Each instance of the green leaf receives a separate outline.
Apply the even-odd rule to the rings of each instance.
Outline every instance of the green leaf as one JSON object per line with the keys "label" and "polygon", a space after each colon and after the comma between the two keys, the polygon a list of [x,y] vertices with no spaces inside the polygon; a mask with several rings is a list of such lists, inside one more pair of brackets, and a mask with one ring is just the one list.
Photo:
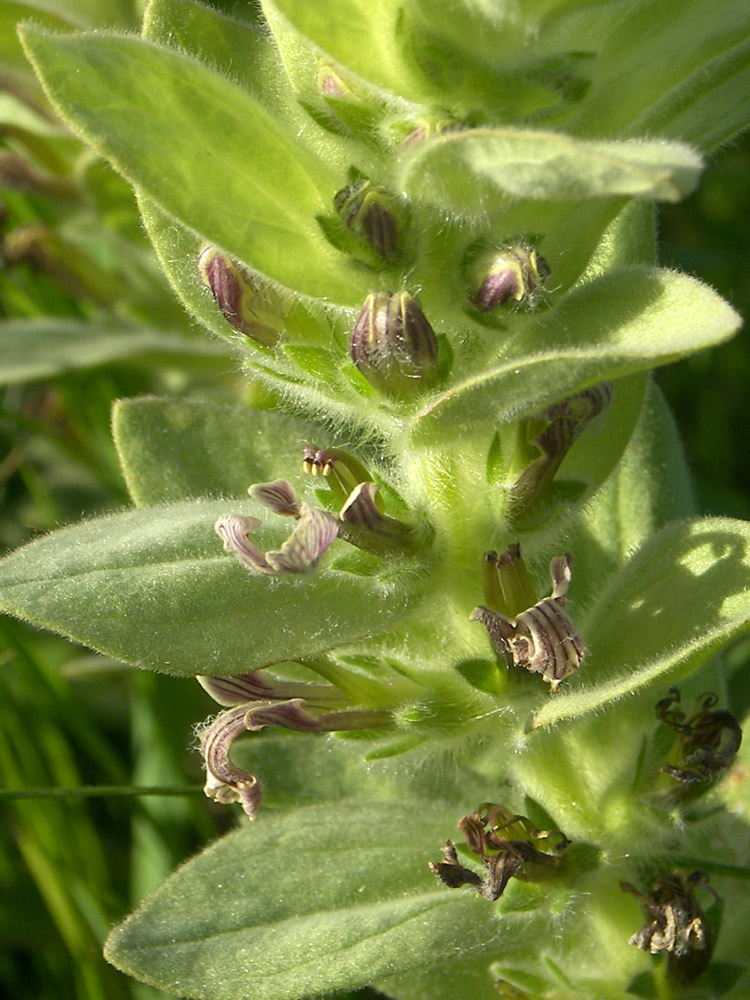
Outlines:
{"label": "green leaf", "polygon": [[294,479],[301,469],[302,446],[310,440],[311,428],[296,419],[271,411],[261,411],[197,401],[150,398],[117,401],[113,411],[113,434],[130,494],[138,507],[200,496],[241,496],[251,484],[281,478]]}
{"label": "green leaf", "polygon": [[741,319],[715,292],[691,277],[661,269],[629,268],[595,279],[573,290],[555,310],[518,324],[518,332],[504,342],[499,359],[485,363],[477,374],[467,377],[430,401],[415,418],[414,429],[426,441],[439,425],[452,435],[475,433],[481,421],[495,425],[534,413],[584,387],[663,364],[709,345],[727,340],[739,327]]}
{"label": "green leaf", "polygon": [[[273,108],[275,115],[289,127],[309,127],[309,121],[297,104],[278,57],[278,52],[269,34],[253,23],[228,16],[216,9],[194,0],[150,0],[144,13],[142,35],[144,39],[193,55],[231,79],[240,83],[268,109]],[[252,8],[237,15],[252,14]]]}
{"label": "green leaf", "polygon": [[[356,573],[322,565],[307,578],[270,578],[248,572],[231,555],[224,553],[213,526],[219,516],[229,513],[263,513],[247,499],[217,501],[197,500],[119,513],[68,527],[36,540],[0,561],[0,609],[123,660],[178,675],[228,674],[251,670],[274,661],[311,656],[324,650],[382,630],[404,615],[421,592],[410,574],[411,563],[362,556]],[[260,529],[257,544],[276,549],[290,531],[274,517],[272,529]],[[344,542],[337,542],[332,552],[349,550]]]}
{"label": "green leaf", "polygon": [[[628,445],[616,468],[587,510],[568,545],[575,556],[575,585],[577,602],[583,607],[599,593],[603,580],[625,564],[630,556],[651,536],[672,521],[689,518],[697,513],[693,499],[692,487],[682,447],[673,418],[656,383],[651,381],[640,418]],[[610,449],[606,442],[600,447],[600,438],[592,436],[586,443],[588,461],[596,451],[600,461]],[[569,468],[567,458],[559,473]],[[615,388],[616,399],[620,383]]]}
{"label": "green leaf", "polygon": [[579,630],[589,650],[580,672],[568,681],[568,687],[548,701],[533,717],[532,728],[549,725],[586,714],[656,683],[663,687],[686,674],[692,673],[721,645],[748,628],[750,621],[750,525],[744,522],[719,518],[673,523],[647,541],[637,553],[603,588],[585,615],[576,617]]}
{"label": "green leaf", "polygon": [[124,361],[151,363],[161,361],[182,367],[186,364],[221,365],[225,368],[231,364],[226,349],[205,340],[131,326],[115,321],[82,322],[56,318],[8,320],[0,324],[0,353],[3,363],[0,373],[0,384],[14,384],[53,377],[64,372]]}
{"label": "green leaf", "polygon": [[174,874],[139,910],[111,934],[105,949],[106,958],[123,971],[163,989],[203,1000],[290,1000],[368,984],[376,978],[431,965],[437,956],[493,944],[493,952],[501,952],[528,915],[510,916],[498,920],[495,909],[471,892],[448,891],[426,868],[455,822],[454,811],[417,800],[394,804],[329,803],[272,815],[261,812],[259,820],[223,838]]}
{"label": "green leaf", "polygon": [[649,0],[632,0],[624,10],[612,8],[611,20],[596,6],[583,11],[574,9],[550,24],[545,46],[559,50],[585,42],[586,48],[596,49],[596,59],[591,61],[592,88],[569,123],[577,132],[597,128],[597,135],[663,135],[693,142],[706,151],[748,124],[747,89],[747,68],[750,10],[744,0],[693,0],[684,4],[655,4]]}
{"label": "green leaf", "polygon": [[[432,87],[398,43],[401,32],[402,5],[396,0],[378,0],[377,4],[356,0],[340,0],[334,6],[300,0],[263,0],[262,6],[274,33],[287,34],[285,19],[302,36],[350,71],[379,88],[419,102],[432,99],[435,95]],[[299,60],[309,60],[308,48],[297,44]],[[279,12],[284,20],[279,24]],[[284,48],[290,52],[288,43]]]}
{"label": "green leaf", "polygon": [[[105,32],[72,36],[51,35],[26,25],[22,33],[25,48],[58,112],[76,131],[164,211],[254,269],[299,292],[354,306],[365,296],[369,286],[361,271],[329,245],[319,227],[315,217],[329,210],[330,199],[341,183],[337,173],[308,149],[249,93],[192,57],[139,39]],[[252,178],[248,173],[248,150],[252,156]]]}
{"label": "green leaf", "polygon": [[502,1000],[503,995],[499,993],[495,977],[489,969],[489,957],[484,961],[477,955],[462,958],[453,956],[447,961],[436,961],[426,968],[377,981],[376,986],[384,990],[387,996],[401,1000],[443,1000],[466,997],[472,1000]]}
{"label": "green leaf", "polygon": [[660,98],[645,112],[634,121],[632,128],[633,134],[658,133],[684,139],[708,151],[716,148],[750,125],[750,114],[746,99],[750,86],[750,40],[746,39],[697,69],[685,80]]}
{"label": "green leaf", "polygon": [[616,196],[677,201],[695,188],[702,167],[701,157],[688,147],[677,143],[639,141],[619,142],[576,140],[559,133],[510,128],[483,128],[444,133],[420,145],[404,156],[400,179],[401,186],[412,197],[476,215],[506,204],[508,198],[563,200]]}

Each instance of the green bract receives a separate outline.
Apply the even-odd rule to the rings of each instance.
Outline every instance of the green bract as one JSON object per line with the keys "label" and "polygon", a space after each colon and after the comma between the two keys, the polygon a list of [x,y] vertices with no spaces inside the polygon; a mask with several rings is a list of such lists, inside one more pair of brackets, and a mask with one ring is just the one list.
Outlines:
{"label": "green bract", "polygon": [[[722,775],[738,745],[732,702],[738,679],[714,655],[750,622],[750,528],[740,521],[697,519],[675,427],[649,371],[733,336],[741,318],[697,279],[656,266],[654,201],[678,201],[696,186],[706,155],[749,123],[750,9],[744,0],[509,1],[281,0],[237,4],[231,17],[195,0],[149,0],[140,36],[109,31],[57,34],[54,18],[21,28],[22,44],[59,116],[134,185],[144,225],[172,288],[191,315],[221,340],[183,348],[205,362],[231,355],[263,393],[266,410],[148,397],[118,403],[112,427],[133,508],[39,537],[0,563],[0,603],[5,610],[136,666],[199,678],[223,710],[199,731],[208,796],[256,815],[263,794],[274,807],[189,861],[109,937],[105,954],[120,969],[170,992],[203,1000],[293,1000],[372,984],[397,1000],[745,997],[750,987],[747,942],[718,929],[719,908],[706,882],[724,899],[724,923],[747,926],[739,882],[748,877],[745,822],[725,811]],[[55,331],[7,326],[8,381],[109,360],[175,351],[168,336],[71,324]],[[676,768],[673,744],[687,724],[655,707],[670,697],[696,723]],[[714,691],[724,714],[714,726],[691,703]],[[40,344],[32,359],[19,350],[21,333]],[[293,733],[243,737],[273,726]]]}

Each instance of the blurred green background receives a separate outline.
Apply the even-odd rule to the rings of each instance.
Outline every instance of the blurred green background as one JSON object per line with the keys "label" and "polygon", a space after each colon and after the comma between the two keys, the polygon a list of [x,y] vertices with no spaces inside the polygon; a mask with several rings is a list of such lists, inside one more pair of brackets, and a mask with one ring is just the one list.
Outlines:
{"label": "blurred green background", "polygon": [[[109,414],[114,399],[146,393],[242,401],[249,392],[236,375],[233,360],[193,328],[167,289],[141,231],[131,190],[54,121],[15,41],[14,22],[30,14],[52,26],[138,25],[139,0],[31,0],[0,4],[0,353],[15,364],[0,359],[0,554],[38,532],[125,505],[128,501],[109,432]],[[234,816],[204,800],[198,756],[190,750],[193,726],[212,710],[212,703],[196,684],[132,670],[4,618],[0,628],[0,988],[5,998],[78,998],[82,1000],[144,999],[165,994],[134,983],[103,963],[100,946],[110,927],[193,851],[231,825]],[[750,518],[750,473],[745,453],[746,395],[750,380],[750,353],[745,331],[729,345],[665,369],[657,375],[681,426],[701,511]],[[749,138],[719,152],[709,164],[701,189],[683,204],[663,209],[661,226],[662,262],[697,275],[716,287],[742,314],[750,315]],[[41,333],[47,320],[52,339],[63,325],[73,339],[64,358],[50,348],[48,373],[26,367],[24,344]],[[107,795],[17,797],[22,791],[114,787]],[[115,793],[131,786],[167,786],[180,794],[136,797]],[[92,352],[105,360],[87,368],[79,360]]]}
{"label": "blurred green background", "polygon": [[[750,334],[746,325],[733,341],[717,349],[697,355],[659,371],[656,378],[666,394],[681,430],[688,460],[693,475],[699,509],[707,514],[750,518],[750,462],[748,444],[750,429]],[[750,315],[750,146],[750,135],[745,135],[715,154],[708,164],[699,189],[684,202],[660,208],[661,263],[691,273],[716,288],[745,319]]]}

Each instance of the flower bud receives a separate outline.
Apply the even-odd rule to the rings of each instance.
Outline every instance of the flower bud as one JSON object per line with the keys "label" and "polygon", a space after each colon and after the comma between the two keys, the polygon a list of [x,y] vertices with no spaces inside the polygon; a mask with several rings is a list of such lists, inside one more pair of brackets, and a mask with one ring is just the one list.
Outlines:
{"label": "flower bud", "polygon": [[334,206],[342,222],[354,235],[365,242],[384,260],[388,260],[397,255],[400,223],[404,222],[397,200],[382,188],[364,179],[340,189],[334,197]]}
{"label": "flower bud", "polygon": [[198,270],[203,282],[207,285],[226,320],[236,329],[262,346],[270,348],[276,346],[284,329],[284,307],[279,297],[268,284],[212,245],[204,245],[198,257]]}
{"label": "flower bud", "polygon": [[551,271],[545,259],[537,254],[536,250],[522,245],[505,246],[481,256],[474,265],[471,272],[471,288],[478,289],[473,295],[473,303],[480,312],[488,312],[510,303],[533,306],[537,291],[542,288]]}
{"label": "flower bud", "polygon": [[371,139],[379,117],[381,101],[359,81],[345,75],[343,70],[324,60],[319,66],[317,80],[318,90],[329,112],[323,116],[315,115],[317,121],[327,128],[332,128],[336,131],[364,137]]}
{"label": "flower bud", "polygon": [[402,292],[393,294],[379,291],[368,296],[352,332],[350,342],[350,355],[358,369],[372,385],[391,396],[408,398],[434,385],[437,377],[438,343],[432,327],[415,301],[408,293]]}

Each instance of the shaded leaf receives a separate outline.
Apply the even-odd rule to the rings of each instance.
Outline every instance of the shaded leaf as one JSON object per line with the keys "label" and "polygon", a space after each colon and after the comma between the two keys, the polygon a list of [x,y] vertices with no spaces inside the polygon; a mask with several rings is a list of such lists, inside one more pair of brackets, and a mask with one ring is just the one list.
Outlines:
{"label": "shaded leaf", "polygon": [[296,127],[309,124],[294,100],[292,90],[280,64],[277,51],[270,36],[253,23],[237,18],[251,12],[235,9],[235,16],[228,16],[215,8],[194,0],[150,0],[144,14],[142,33],[143,38],[193,55],[242,85],[287,124],[295,123]]}
{"label": "shaded leaf", "polygon": [[[474,893],[448,892],[428,871],[427,862],[456,820],[452,811],[416,800],[397,804],[329,803],[274,815],[261,813],[257,822],[225,837],[175,873],[143,906],[108,938],[105,954],[118,968],[159,987],[203,1000],[286,1000],[365,985],[380,977],[432,964],[435,954],[497,942],[497,951],[503,948],[494,908],[480,905]],[[506,917],[508,932],[515,924],[515,917]]]}

